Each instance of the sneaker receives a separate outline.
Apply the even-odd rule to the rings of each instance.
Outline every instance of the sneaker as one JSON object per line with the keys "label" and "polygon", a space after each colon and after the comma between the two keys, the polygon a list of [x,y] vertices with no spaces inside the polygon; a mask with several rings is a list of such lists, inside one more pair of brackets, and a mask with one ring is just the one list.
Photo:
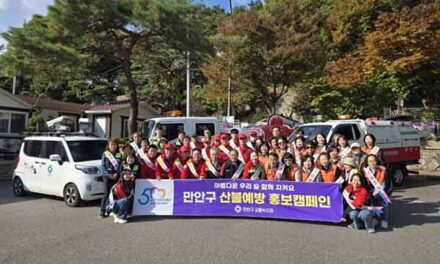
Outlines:
{"label": "sneaker", "polygon": [[350,229],[354,229],[354,228],[353,224],[350,224],[346,226]]}
{"label": "sneaker", "polygon": [[115,218],[115,222],[120,224],[124,224],[128,222],[126,221],[128,220],[122,219],[116,216]]}
{"label": "sneaker", "polygon": [[99,218],[104,219],[102,218],[107,218],[108,216],[105,212],[101,212],[99,216]]}
{"label": "sneaker", "polygon": [[388,222],[384,220],[382,220],[380,224],[381,228],[386,229],[388,229]]}
{"label": "sneaker", "polygon": [[376,232],[374,228],[370,228],[366,230],[368,231],[367,232],[371,234],[373,233],[377,233]]}

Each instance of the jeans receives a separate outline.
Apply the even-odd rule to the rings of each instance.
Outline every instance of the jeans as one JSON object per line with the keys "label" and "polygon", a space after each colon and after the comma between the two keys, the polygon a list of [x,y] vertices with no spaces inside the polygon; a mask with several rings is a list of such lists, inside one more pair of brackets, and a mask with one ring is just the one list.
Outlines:
{"label": "jeans", "polygon": [[129,204],[129,200],[127,198],[123,198],[123,199],[116,200],[114,205],[113,208],[113,213],[117,214],[118,217],[125,220],[127,216],[127,212]]}
{"label": "jeans", "polygon": [[101,206],[100,211],[101,209],[101,214],[104,215],[106,211],[106,208],[108,203],[108,199],[110,192],[110,191],[113,186],[117,181],[118,180],[114,180],[107,178],[109,177],[104,176],[103,178],[104,184],[104,195],[101,200]]}
{"label": "jeans", "polygon": [[366,209],[363,209],[359,210],[352,210],[349,214],[349,215],[353,222],[354,227],[357,229],[363,229],[361,228],[369,229],[373,228],[373,214],[370,210]]}

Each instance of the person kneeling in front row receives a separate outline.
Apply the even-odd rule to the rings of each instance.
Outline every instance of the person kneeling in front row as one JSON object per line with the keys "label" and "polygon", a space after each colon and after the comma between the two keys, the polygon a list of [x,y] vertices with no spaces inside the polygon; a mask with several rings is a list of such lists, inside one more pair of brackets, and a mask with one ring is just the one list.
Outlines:
{"label": "person kneeling in front row", "polygon": [[366,188],[363,187],[362,180],[362,176],[358,173],[352,176],[351,184],[348,184],[344,191],[344,197],[349,205],[347,208],[348,211],[346,215],[348,215],[353,222],[352,224],[347,227],[358,229],[357,230],[365,228],[368,233],[375,233],[373,222],[373,212],[368,209],[369,201],[369,194]]}
{"label": "person kneeling in front row", "polygon": [[121,174],[120,180],[114,185],[109,196],[109,202],[110,200],[109,206],[110,216],[113,216],[115,223],[127,223],[127,213],[129,206],[130,200],[134,194],[134,178],[132,172],[129,170],[123,170]]}

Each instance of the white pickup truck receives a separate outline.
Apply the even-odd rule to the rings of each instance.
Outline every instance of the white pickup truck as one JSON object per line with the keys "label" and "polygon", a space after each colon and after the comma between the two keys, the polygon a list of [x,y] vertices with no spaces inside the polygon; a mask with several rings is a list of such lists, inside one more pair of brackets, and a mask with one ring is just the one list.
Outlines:
{"label": "white pickup truck", "polygon": [[[350,143],[357,142],[364,146],[363,140],[366,133],[372,133],[376,138],[376,145],[383,149],[385,158],[385,162],[393,181],[394,185],[398,186],[403,184],[404,179],[408,174],[406,165],[418,163],[420,156],[420,137],[416,130],[409,122],[389,121],[367,121],[359,119],[353,119],[349,120],[330,120],[326,122],[314,123],[309,123],[301,125],[296,129],[302,129],[306,138],[314,139],[318,133],[322,133],[326,136],[327,142],[330,142],[334,134],[342,134],[346,136]],[[295,134],[294,130],[289,140],[293,140]]]}

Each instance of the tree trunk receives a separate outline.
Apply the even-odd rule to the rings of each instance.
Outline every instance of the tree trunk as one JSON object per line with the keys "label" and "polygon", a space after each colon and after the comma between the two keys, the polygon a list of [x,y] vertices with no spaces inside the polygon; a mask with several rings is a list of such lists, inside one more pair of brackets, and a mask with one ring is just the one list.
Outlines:
{"label": "tree trunk", "polygon": [[131,72],[131,48],[129,49],[124,49],[123,56],[123,68],[124,74],[127,80],[127,85],[129,89],[129,94],[130,112],[128,122],[128,130],[129,138],[135,132],[137,132],[138,128],[137,122],[138,112],[138,99],[137,94],[136,85],[133,80]]}

